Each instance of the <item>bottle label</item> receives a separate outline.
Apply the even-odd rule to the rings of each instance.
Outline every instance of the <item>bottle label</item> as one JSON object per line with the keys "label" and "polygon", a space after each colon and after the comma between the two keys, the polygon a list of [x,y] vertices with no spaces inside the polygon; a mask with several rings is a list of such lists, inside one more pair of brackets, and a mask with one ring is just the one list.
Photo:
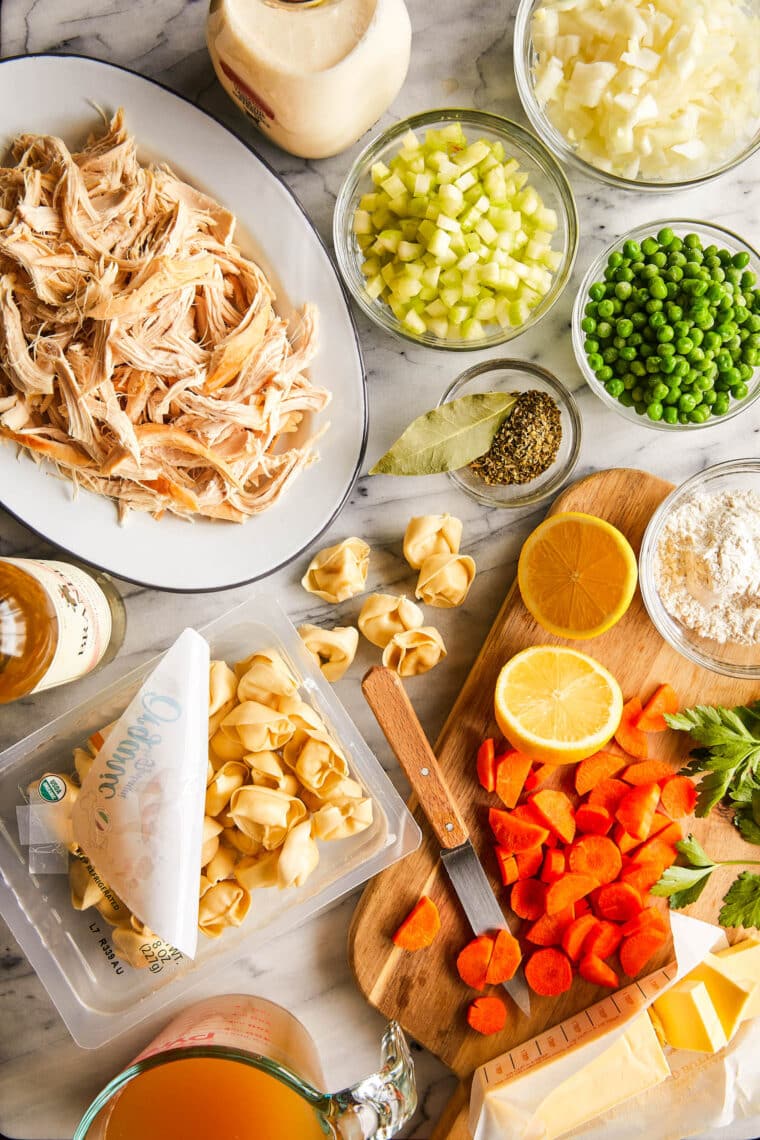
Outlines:
{"label": "bottle label", "polygon": [[55,652],[49,667],[33,692],[41,691],[81,677],[93,669],[104,655],[110,643],[112,631],[111,610],[106,596],[97,583],[87,572],[76,566],[55,561],[7,558],[7,562],[15,564],[36,579],[46,592],[54,608],[58,624],[58,639]]}
{"label": "bottle label", "polygon": [[220,58],[220,65],[223,72],[232,85],[234,94],[240,105],[259,127],[269,127],[269,121],[275,121],[275,115],[272,109],[229,65],[226,61]]}

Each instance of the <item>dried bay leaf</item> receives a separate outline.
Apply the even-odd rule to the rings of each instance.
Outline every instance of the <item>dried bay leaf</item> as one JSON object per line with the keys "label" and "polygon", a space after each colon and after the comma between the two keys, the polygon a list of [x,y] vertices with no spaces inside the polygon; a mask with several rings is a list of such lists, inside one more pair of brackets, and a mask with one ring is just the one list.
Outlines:
{"label": "dried bay leaf", "polygon": [[512,410],[517,398],[516,393],[475,393],[456,399],[420,416],[412,422],[393,445],[370,470],[369,474],[384,474],[414,476],[440,473],[465,467],[473,460],[487,452],[499,427]]}

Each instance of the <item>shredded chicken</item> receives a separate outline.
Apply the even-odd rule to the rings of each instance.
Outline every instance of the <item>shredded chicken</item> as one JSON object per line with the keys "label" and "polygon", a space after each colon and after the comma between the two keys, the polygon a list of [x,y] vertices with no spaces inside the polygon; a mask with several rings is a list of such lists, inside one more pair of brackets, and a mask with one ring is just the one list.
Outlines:
{"label": "shredded chicken", "polygon": [[123,519],[130,509],[241,521],[270,507],[303,468],[315,459],[315,435],[306,435],[311,415],[325,408],[331,394],[311,384],[305,371],[316,350],[316,309],[305,305],[292,332],[274,309],[275,294],[263,271],[234,245],[235,216],[208,196],[179,180],[168,168],[142,165],[120,108],[106,129],[74,154],[55,136],[23,135],[14,140],[10,165],[0,169],[0,436],[23,447],[36,459],[49,461],[76,484],[113,498]]}

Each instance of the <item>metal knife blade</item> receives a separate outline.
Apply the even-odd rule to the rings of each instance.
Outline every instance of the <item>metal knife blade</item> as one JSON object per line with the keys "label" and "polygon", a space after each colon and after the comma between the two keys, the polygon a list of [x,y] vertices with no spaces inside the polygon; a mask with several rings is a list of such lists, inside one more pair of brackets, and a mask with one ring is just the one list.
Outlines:
{"label": "metal knife blade", "polygon": [[[516,916],[505,916],[493,893],[491,885],[471,843],[468,839],[464,844],[450,850],[442,850],[440,854],[441,860],[474,933],[478,935],[506,927],[515,935],[517,926]],[[512,979],[503,985],[523,1014],[530,1015],[530,993],[521,968]]]}
{"label": "metal knife blade", "polygon": [[[501,909],[469,838],[467,826],[458,810],[452,794],[398,675],[385,667],[372,667],[362,680],[363,692],[401,766],[407,775],[430,825],[441,846],[440,856],[457,896],[476,935],[510,926]],[[502,985],[520,1010],[527,1015],[530,1011],[530,997],[522,965],[513,977]],[[517,925],[513,916],[512,927]]]}

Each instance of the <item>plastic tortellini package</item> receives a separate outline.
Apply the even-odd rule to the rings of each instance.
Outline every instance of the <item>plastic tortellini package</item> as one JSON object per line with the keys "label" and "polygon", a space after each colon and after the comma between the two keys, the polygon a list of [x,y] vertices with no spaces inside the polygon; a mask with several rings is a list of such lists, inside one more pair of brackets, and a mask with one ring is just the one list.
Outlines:
{"label": "plastic tortellini package", "polygon": [[331,682],[341,679],[354,660],[358,645],[359,635],[357,630],[354,626],[325,629],[309,624],[298,626],[298,632],[306,648],[313,658],[326,679]]}
{"label": "plastic tortellini package", "polygon": [[370,548],[363,540],[351,536],[338,544],[318,552],[312,560],[301,582],[304,588],[327,602],[336,604],[360,594],[365,588],[369,564]]}
{"label": "plastic tortellini package", "polygon": [[[219,939],[228,927],[241,926],[251,908],[251,893],[258,889],[299,889],[319,864],[321,842],[349,838],[373,824],[373,804],[360,783],[351,776],[348,761],[317,710],[301,697],[298,680],[282,656],[275,649],[263,649],[236,663],[212,660],[209,671],[208,757],[199,880],[199,929],[207,938]],[[151,967],[158,959],[180,958],[181,954],[144,925],[105,883],[86,855],[76,847],[68,860],[71,905],[81,911],[93,908],[111,925],[113,946],[122,961],[135,968]],[[329,641],[318,643],[317,653],[338,671],[346,669],[356,650],[358,631],[353,629],[315,632]],[[73,798],[104,741],[109,725],[74,751],[72,775],[59,777]]]}
{"label": "plastic tortellini package", "polygon": [[424,621],[422,610],[412,601],[404,596],[375,593],[368,596],[362,606],[358,619],[359,629],[368,640],[380,648],[384,648],[395,634],[422,626]]}
{"label": "plastic tortellini package", "polygon": [[438,630],[433,627],[421,627],[395,635],[384,651],[382,661],[385,666],[394,670],[402,677],[415,676],[429,671],[445,657],[447,652],[442,638]]}
{"label": "plastic tortellini package", "polygon": [[438,554],[457,554],[460,548],[463,526],[460,520],[447,514],[413,517],[408,523],[403,542],[403,550],[404,558],[413,569],[419,569],[424,561],[430,556]]}
{"label": "plastic tortellini package", "polygon": [[458,606],[465,600],[476,574],[475,562],[470,556],[458,554],[434,554],[425,559],[420,568],[415,596],[428,605],[441,608],[452,608]]}

